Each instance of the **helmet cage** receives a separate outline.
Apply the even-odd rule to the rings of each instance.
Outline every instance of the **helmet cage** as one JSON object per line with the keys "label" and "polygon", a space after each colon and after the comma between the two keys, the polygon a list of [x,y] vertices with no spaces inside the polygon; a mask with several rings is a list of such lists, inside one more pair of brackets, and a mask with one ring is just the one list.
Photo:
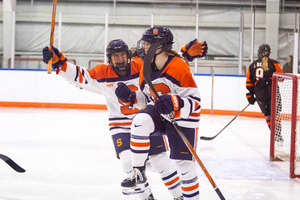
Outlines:
{"label": "helmet cage", "polygon": [[[130,53],[129,49],[127,45],[124,41],[120,39],[118,39],[110,41],[106,49],[106,54],[108,61],[108,62],[117,72],[120,71],[128,69],[130,66]],[[125,52],[127,56],[127,62],[123,64],[116,64],[116,66],[114,66],[114,65],[111,58],[113,53],[117,53],[119,52]]]}
{"label": "helmet cage", "polygon": [[269,45],[267,44],[261,44],[263,45],[259,46],[258,53],[258,58],[260,58],[260,59],[264,57],[269,57],[271,52],[271,49]]}
{"label": "helmet cage", "polygon": [[137,49],[136,51],[138,55],[138,57],[142,59],[143,61],[146,55],[145,48],[144,50],[145,40],[144,42],[141,38],[137,43]]}

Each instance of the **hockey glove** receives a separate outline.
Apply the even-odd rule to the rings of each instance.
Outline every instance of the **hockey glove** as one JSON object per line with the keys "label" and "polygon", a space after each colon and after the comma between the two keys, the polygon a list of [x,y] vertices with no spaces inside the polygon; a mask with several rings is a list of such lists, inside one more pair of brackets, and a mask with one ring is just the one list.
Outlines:
{"label": "hockey glove", "polygon": [[57,69],[61,67],[67,60],[63,53],[62,53],[57,49],[51,45],[52,46],[46,47],[43,50],[43,61],[47,64],[52,57],[52,67],[53,69]]}
{"label": "hockey glove", "polygon": [[136,95],[136,93],[131,91],[123,82],[119,82],[121,83],[118,83],[118,86],[115,91],[116,96],[126,105],[131,106],[135,103]]}
{"label": "hockey glove", "polygon": [[180,96],[173,94],[162,95],[159,99],[158,98],[155,102],[154,107],[160,112],[158,113],[165,114],[170,114],[171,112],[180,110],[184,105],[184,101],[182,100]]}
{"label": "hockey glove", "polygon": [[182,55],[184,58],[191,62],[192,60],[193,62],[194,58],[200,58],[206,56],[208,48],[206,41],[198,42],[198,39],[193,39],[195,40],[191,41],[187,44],[181,49]]}
{"label": "hockey glove", "polygon": [[256,102],[256,98],[255,98],[253,93],[247,93],[246,96],[249,103],[249,104],[253,104],[252,105]]}

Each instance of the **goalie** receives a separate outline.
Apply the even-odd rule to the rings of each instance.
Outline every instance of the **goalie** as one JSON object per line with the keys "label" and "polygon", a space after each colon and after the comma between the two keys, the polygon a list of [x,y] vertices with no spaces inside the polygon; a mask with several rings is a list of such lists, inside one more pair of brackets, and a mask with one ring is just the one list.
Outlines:
{"label": "goalie", "polygon": [[[272,77],[274,72],[283,72],[279,62],[270,58],[269,58],[271,51],[271,47],[267,44],[262,44],[258,50],[258,59],[256,60],[250,65],[246,75],[246,87],[249,92],[246,95],[248,102],[253,105],[257,100],[257,102],[264,116],[270,130],[271,101]],[[280,118],[276,112],[276,128],[275,141],[283,144],[283,139],[281,133],[281,123]]]}

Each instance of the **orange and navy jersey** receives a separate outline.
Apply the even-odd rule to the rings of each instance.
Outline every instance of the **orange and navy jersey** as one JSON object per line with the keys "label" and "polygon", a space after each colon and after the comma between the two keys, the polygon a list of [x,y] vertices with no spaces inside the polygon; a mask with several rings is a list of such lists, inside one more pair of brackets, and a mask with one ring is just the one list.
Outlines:
{"label": "orange and navy jersey", "polygon": [[138,110],[137,108],[133,108],[123,104],[116,96],[115,91],[118,85],[117,84],[122,81],[133,91],[138,91],[139,87],[138,82],[140,70],[143,63],[140,62],[132,58],[130,71],[127,76],[123,77],[119,77],[114,70],[110,65],[103,64],[97,65],[93,68],[89,69],[69,63],[64,64],[58,72],[58,74],[64,78],[72,84],[82,89],[90,91],[105,96],[106,102],[107,107],[109,112],[109,123],[110,131],[112,135],[125,130],[130,131],[131,122],[134,115]]}
{"label": "orange and navy jersey", "polygon": [[254,91],[256,87],[258,82],[263,79],[266,80],[272,80],[273,73],[276,72],[283,72],[283,70],[282,70],[279,62],[275,60],[269,58],[268,61],[268,66],[269,70],[265,71],[262,68],[262,59],[258,59],[252,63],[247,71],[246,78],[246,88],[250,91],[248,92],[254,93]]}
{"label": "orange and navy jersey", "polygon": [[138,65],[141,66],[143,66],[144,63],[142,59],[137,56],[135,56],[130,59]]}
{"label": "orange and navy jersey", "polygon": [[[201,99],[200,94],[193,76],[188,65],[181,58],[170,55],[167,61],[161,70],[152,70],[151,79],[152,83],[159,95],[166,94],[174,94],[178,95],[182,98],[184,102],[184,106],[180,110],[175,112],[174,117],[178,124],[183,127],[193,128],[197,128],[199,124],[201,107]],[[148,85],[145,81],[142,73],[140,73],[140,78],[139,83],[141,91],[146,95],[147,100],[152,100],[156,97],[151,92]],[[145,101],[143,98],[139,99],[137,94],[137,103]]]}

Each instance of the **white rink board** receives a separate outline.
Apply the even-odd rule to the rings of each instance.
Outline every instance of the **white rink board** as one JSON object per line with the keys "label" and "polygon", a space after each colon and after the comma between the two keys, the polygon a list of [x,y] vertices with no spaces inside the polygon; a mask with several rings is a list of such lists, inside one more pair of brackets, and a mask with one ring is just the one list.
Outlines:
{"label": "white rink board", "polygon": [[[22,70],[0,70],[0,95],[0,101],[15,102],[35,102],[58,103],[105,104],[105,97],[79,89],[70,84],[62,78],[53,73],[48,75],[46,71]],[[213,89],[214,93],[213,104],[213,109],[224,110],[235,110],[233,111],[242,110],[247,104],[245,83],[246,79],[245,76],[220,76],[214,75],[214,85]],[[212,105],[211,97],[212,95],[212,79],[210,75],[196,75],[194,76],[201,94],[202,104],[202,108],[207,109],[211,109]],[[258,105],[247,107],[247,111],[255,111],[260,112]]]}

